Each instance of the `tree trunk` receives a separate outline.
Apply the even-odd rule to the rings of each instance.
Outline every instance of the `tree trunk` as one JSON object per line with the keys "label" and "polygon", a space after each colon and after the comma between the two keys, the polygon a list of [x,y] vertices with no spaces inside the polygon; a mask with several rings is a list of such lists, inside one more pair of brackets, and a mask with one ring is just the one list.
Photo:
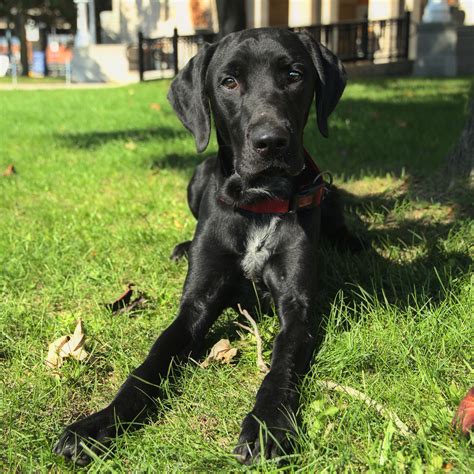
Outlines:
{"label": "tree trunk", "polygon": [[246,28],[246,21],[245,0],[216,0],[217,12],[218,12],[219,34],[219,39],[230,33],[242,30]]}
{"label": "tree trunk", "polygon": [[19,37],[20,41],[20,51],[22,71],[22,76],[28,76],[29,72],[29,68],[28,55],[26,35],[25,24],[25,19],[24,12],[19,8],[16,18],[16,25],[17,33]]}
{"label": "tree trunk", "polygon": [[456,182],[467,179],[471,185],[474,181],[474,94],[471,93],[468,106],[469,112],[468,118],[459,140],[447,158],[447,171],[450,182],[450,187],[453,187]]}

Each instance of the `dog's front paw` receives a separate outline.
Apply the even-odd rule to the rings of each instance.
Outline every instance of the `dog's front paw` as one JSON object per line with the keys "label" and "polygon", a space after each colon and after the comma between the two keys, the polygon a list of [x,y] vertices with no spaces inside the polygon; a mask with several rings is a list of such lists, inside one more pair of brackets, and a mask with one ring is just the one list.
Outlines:
{"label": "dog's front paw", "polygon": [[294,435],[294,427],[289,418],[282,413],[275,414],[267,417],[267,421],[261,419],[252,413],[248,413],[243,422],[238,444],[234,450],[237,459],[240,463],[248,465],[258,461],[262,456],[266,459],[272,459],[289,453],[291,449],[291,440]]}
{"label": "dog's front paw", "polygon": [[115,435],[116,429],[113,419],[105,410],[103,410],[70,425],[65,429],[59,440],[56,444],[53,450],[55,454],[61,455],[79,465],[86,465],[92,460],[89,454],[83,448],[85,446],[93,452],[100,453],[103,449],[111,437]]}

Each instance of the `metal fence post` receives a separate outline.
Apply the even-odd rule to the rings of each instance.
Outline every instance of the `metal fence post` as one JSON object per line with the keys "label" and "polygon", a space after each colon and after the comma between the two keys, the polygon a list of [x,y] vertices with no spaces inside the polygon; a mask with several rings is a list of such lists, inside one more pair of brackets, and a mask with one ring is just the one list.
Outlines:
{"label": "metal fence post", "polygon": [[47,58],[48,42],[48,34],[49,30],[47,26],[42,27],[40,30],[41,48],[44,55],[43,57],[43,61],[44,75],[45,77],[49,75]]}
{"label": "metal fence post", "polygon": [[143,49],[144,43],[143,38],[143,34],[140,30],[138,33],[138,58],[139,74],[139,78],[140,82],[144,82],[144,69],[145,71],[144,62],[144,53]]}
{"label": "metal fence post", "polygon": [[178,32],[177,28],[174,28],[173,35],[173,42],[172,40],[173,45],[173,49],[174,69],[174,74],[177,75],[179,71],[178,60]]}
{"label": "metal fence post", "polygon": [[362,32],[361,45],[362,55],[362,59],[366,60],[369,59],[369,23],[367,18],[366,20],[361,23]]}
{"label": "metal fence post", "polygon": [[411,12],[406,10],[405,15],[405,43],[404,58],[407,59],[409,58],[410,34],[410,29],[411,23],[410,25],[411,17]]}

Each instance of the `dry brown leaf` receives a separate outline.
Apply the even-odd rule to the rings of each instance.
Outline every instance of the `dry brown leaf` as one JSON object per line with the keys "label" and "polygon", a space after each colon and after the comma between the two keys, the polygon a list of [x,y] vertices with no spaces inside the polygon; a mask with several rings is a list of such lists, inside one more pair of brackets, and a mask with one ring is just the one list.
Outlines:
{"label": "dry brown leaf", "polygon": [[124,308],[130,303],[131,298],[133,294],[133,289],[135,285],[132,283],[128,283],[127,288],[118,298],[111,303],[107,303],[105,306],[113,313],[115,313]]}
{"label": "dry brown leaf", "polygon": [[52,370],[55,371],[60,368],[66,358],[70,357],[80,361],[84,360],[88,357],[88,353],[84,348],[85,336],[83,329],[83,324],[81,319],[79,319],[76,326],[73,334],[71,335],[62,336],[51,343],[48,348],[48,353],[45,362],[47,367]]}
{"label": "dry brown leaf", "polygon": [[237,353],[237,349],[231,347],[229,339],[221,339],[212,347],[210,352],[206,359],[201,363],[201,367],[205,368],[208,367],[211,362],[215,361],[219,361],[223,363],[229,364],[232,359],[234,358]]}
{"label": "dry brown leaf", "polygon": [[147,304],[149,300],[148,296],[145,294],[140,292],[136,293],[138,296],[132,300],[132,296],[134,293],[134,289],[135,285],[133,283],[129,283],[124,293],[117,298],[114,302],[105,304],[106,308],[108,309],[115,315],[123,313],[131,313],[138,310],[143,308]]}
{"label": "dry brown leaf", "polygon": [[17,172],[13,164],[9,164],[3,173],[3,176],[7,177],[16,174]]}
{"label": "dry brown leaf", "polygon": [[161,105],[158,103],[151,103],[150,105],[150,109],[157,111],[160,111],[161,109]]}
{"label": "dry brown leaf", "polygon": [[59,353],[64,344],[69,341],[69,336],[61,336],[61,337],[52,342],[48,347],[48,353],[45,361],[48,368],[55,369],[59,368],[62,364],[62,358]]}
{"label": "dry brown leaf", "polygon": [[474,387],[472,387],[460,403],[457,411],[452,421],[453,428],[459,429],[466,435],[470,432],[474,432]]}
{"label": "dry brown leaf", "polygon": [[82,361],[89,355],[83,348],[85,340],[85,335],[83,331],[83,327],[82,320],[78,320],[75,330],[73,334],[70,338],[60,349],[59,354],[63,359],[69,356],[77,360]]}

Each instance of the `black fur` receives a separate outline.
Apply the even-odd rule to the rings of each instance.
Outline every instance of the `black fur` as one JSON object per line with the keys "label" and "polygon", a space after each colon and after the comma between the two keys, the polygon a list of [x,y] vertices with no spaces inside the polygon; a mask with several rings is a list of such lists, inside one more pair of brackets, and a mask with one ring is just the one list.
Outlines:
{"label": "black fur", "polygon": [[[167,375],[172,361],[199,357],[205,336],[224,309],[239,304],[250,311],[257,305],[253,285],[260,291],[261,302],[273,301],[281,323],[281,329],[275,340],[270,370],[257,394],[255,406],[244,420],[235,453],[240,462],[249,463],[259,456],[274,457],[289,449],[289,435],[293,429],[291,418],[297,412],[299,400],[297,389],[298,378],[307,370],[315,343],[313,310],[316,304],[314,283],[317,270],[316,253],[320,229],[338,244],[357,248],[357,241],[347,231],[340,208],[332,199],[326,200],[322,207],[279,216],[257,215],[235,209],[235,205],[253,202],[268,196],[286,198],[293,192],[294,180],[304,167],[303,133],[314,95],[316,99],[317,121],[322,135],[328,135],[328,118],[342,94],[345,84],[344,68],[333,54],[307,34],[268,28],[230,34],[217,43],[203,47],[173,81],[168,97],[180,120],[194,135],[198,151],[204,151],[209,141],[212,114],[216,126],[219,148],[217,157],[208,158],[197,167],[188,188],[189,207],[198,221],[193,241],[176,245],[171,258],[189,257],[189,268],[177,317],[156,341],[144,362],[128,377],[115,398],[106,408],[67,427],[54,451],[83,465],[91,459],[79,446],[80,439],[106,442],[125,426],[144,417],[153,405],[153,398],[161,396],[159,384]],[[268,429],[260,445],[259,430],[262,422]]]}

